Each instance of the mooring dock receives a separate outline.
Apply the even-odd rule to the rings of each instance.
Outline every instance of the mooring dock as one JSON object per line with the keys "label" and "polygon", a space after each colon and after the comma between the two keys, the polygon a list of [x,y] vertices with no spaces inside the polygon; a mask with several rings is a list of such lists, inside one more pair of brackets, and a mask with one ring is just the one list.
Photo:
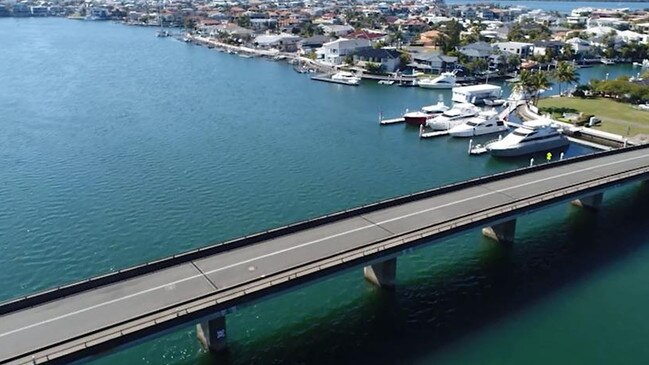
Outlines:
{"label": "mooring dock", "polygon": [[445,136],[449,134],[449,130],[440,130],[442,131],[436,130],[431,130],[433,131],[427,130],[424,126],[424,125],[420,125],[419,133],[419,137],[422,139],[432,138],[441,136]]}
{"label": "mooring dock", "polygon": [[396,124],[405,122],[405,118],[401,117],[397,118],[387,119],[384,119],[380,118],[380,123],[381,125],[385,125]]}

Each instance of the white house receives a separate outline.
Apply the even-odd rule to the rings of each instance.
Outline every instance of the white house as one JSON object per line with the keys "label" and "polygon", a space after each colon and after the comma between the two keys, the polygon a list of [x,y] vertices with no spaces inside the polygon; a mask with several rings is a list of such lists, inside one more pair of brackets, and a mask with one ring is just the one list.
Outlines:
{"label": "white house", "polygon": [[574,37],[575,38],[567,39],[565,43],[571,46],[573,50],[576,54],[580,54],[587,53],[589,52],[591,47],[589,41],[580,38]]}
{"label": "white house", "polygon": [[628,21],[618,18],[609,18],[599,17],[597,18],[587,18],[586,24],[588,28],[595,27],[605,27],[622,28],[624,27],[628,29],[630,25]]}
{"label": "white house", "polygon": [[531,55],[534,46],[532,43],[518,42],[498,42],[493,45],[501,50],[499,51],[515,54],[522,58],[525,58]]}
{"label": "white house", "polygon": [[323,31],[324,33],[328,35],[339,36],[343,36],[348,34],[354,31],[353,27],[349,25],[326,24],[321,24],[320,27]]}
{"label": "white house", "polygon": [[325,43],[321,48],[316,51],[317,56],[320,61],[333,65],[338,65],[343,63],[345,57],[352,54],[356,51],[364,48],[371,47],[371,42],[366,39],[349,39],[341,38],[339,39]]}
{"label": "white house", "polygon": [[574,16],[570,15],[572,16],[567,16],[566,19],[567,23],[571,25],[582,25],[586,24],[588,18],[585,16]]}
{"label": "white house", "polygon": [[278,49],[285,52],[293,52],[297,51],[297,45],[301,38],[297,36],[289,34],[281,33],[283,34],[270,34],[257,36],[254,40],[255,45],[261,48],[273,48]]}
{"label": "white house", "polygon": [[645,34],[643,34],[628,30],[624,30],[626,31],[618,31],[617,33],[617,37],[623,41],[627,43],[629,43],[635,41],[646,44],[649,40],[649,35]]}

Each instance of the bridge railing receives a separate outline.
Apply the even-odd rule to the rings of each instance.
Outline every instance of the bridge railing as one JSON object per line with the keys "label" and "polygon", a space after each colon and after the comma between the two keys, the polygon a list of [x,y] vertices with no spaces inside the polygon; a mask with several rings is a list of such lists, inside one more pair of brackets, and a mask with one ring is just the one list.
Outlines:
{"label": "bridge railing", "polygon": [[391,207],[429,198],[435,196],[486,183],[532,172],[622,153],[647,148],[649,145],[640,145],[622,149],[612,150],[568,158],[562,160],[488,175],[450,184],[435,188],[401,196],[325,215],[320,217],[298,222],[231,240],[184,252],[168,257],[97,276],[84,280],[64,285],[8,300],[0,303],[0,316],[9,313],[45,303],[49,301],[132,278],[234,249],[334,222]]}

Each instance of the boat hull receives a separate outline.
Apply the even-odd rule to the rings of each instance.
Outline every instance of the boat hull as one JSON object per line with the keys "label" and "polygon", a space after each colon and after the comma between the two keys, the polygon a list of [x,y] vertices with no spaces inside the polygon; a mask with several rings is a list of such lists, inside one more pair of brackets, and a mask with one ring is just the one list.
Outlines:
{"label": "boat hull", "polygon": [[465,138],[468,137],[479,136],[499,133],[507,131],[507,127],[502,129],[496,129],[482,130],[476,129],[456,131],[452,130],[449,131],[449,135],[453,137]]}
{"label": "boat hull", "polygon": [[419,83],[418,86],[422,88],[431,89],[451,89],[456,85],[446,84],[425,84]]}
{"label": "boat hull", "polygon": [[470,117],[459,119],[450,120],[444,121],[431,121],[426,125],[433,130],[438,131],[450,130],[450,129],[460,125],[462,124],[472,117],[471,115]]}
{"label": "boat hull", "polygon": [[408,116],[404,116],[404,120],[406,124],[412,125],[415,126],[426,125],[428,118],[429,117],[421,116],[412,117]]}

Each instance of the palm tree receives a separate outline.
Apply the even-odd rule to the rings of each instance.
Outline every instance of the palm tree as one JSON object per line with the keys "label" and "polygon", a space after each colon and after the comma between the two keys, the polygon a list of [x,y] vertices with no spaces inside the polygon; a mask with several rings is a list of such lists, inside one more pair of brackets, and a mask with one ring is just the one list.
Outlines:
{"label": "palm tree", "polygon": [[534,105],[538,102],[540,92],[550,88],[551,84],[547,73],[543,71],[533,72],[526,70],[522,70],[517,81],[514,85],[514,90],[530,97],[532,97]]}
{"label": "palm tree", "polygon": [[561,88],[563,83],[567,83],[568,85],[579,82],[579,76],[574,65],[564,61],[558,63],[553,75],[555,79],[559,82],[559,87],[560,95],[562,92]]}
{"label": "palm tree", "polygon": [[533,73],[531,77],[530,91],[531,90],[535,91],[532,94],[534,98],[534,104],[537,105],[541,92],[550,88],[552,84],[549,77],[547,72],[542,71],[538,71]]}
{"label": "palm tree", "polygon": [[513,85],[513,90],[526,96],[533,94],[530,91],[531,79],[532,73],[528,70],[522,70],[519,75],[518,79]]}

